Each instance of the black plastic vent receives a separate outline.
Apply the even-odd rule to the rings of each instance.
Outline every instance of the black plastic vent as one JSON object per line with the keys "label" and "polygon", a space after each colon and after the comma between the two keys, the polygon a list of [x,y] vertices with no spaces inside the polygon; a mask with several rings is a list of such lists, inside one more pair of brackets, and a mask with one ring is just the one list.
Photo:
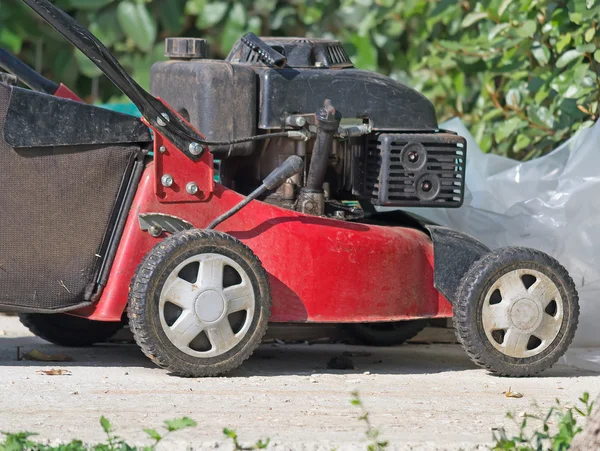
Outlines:
{"label": "black plastic vent", "polygon": [[[326,39],[287,37],[263,37],[262,40],[287,58],[287,65],[292,68],[350,68],[354,67],[350,59],[339,41]],[[234,46],[225,61],[236,63],[245,63],[257,66],[264,66],[265,64],[259,60],[257,52],[253,51],[246,45],[242,41],[238,41]]]}
{"label": "black plastic vent", "polygon": [[458,135],[446,132],[442,133],[391,134],[387,133],[372,134],[367,137],[367,150],[363,168],[364,174],[363,196],[370,198],[373,205],[384,206],[416,206],[449,208],[461,206],[464,198],[466,154],[466,140]]}
{"label": "black plastic vent", "polygon": [[352,64],[347,54],[342,46],[337,44],[328,46],[328,52],[331,63],[330,65],[335,65]]}

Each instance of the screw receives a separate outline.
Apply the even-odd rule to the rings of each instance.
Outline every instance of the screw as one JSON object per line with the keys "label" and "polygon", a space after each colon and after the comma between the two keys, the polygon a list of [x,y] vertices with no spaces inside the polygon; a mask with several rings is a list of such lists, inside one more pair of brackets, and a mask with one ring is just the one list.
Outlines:
{"label": "screw", "polygon": [[165,150],[167,150],[165,146],[160,146],[159,149],[160,153],[163,153],[167,151]]}
{"label": "screw", "polygon": [[291,126],[303,127],[306,123],[306,118],[302,116],[290,116],[286,119],[286,123]]}
{"label": "screw", "polygon": [[305,118],[301,116],[297,116],[295,119],[295,122],[298,127],[302,127],[306,124],[306,120]]}
{"label": "screw", "polygon": [[174,181],[173,177],[169,174],[164,174],[161,178],[161,182],[164,187],[169,187],[173,185]]}
{"label": "screw", "polygon": [[190,195],[194,195],[198,193],[199,189],[198,185],[194,182],[189,182],[186,186],[186,190]]}
{"label": "screw", "polygon": [[163,228],[157,225],[154,225],[149,228],[149,232],[151,236],[155,237],[159,237],[163,232]]}
{"label": "screw", "polygon": [[170,122],[170,119],[167,113],[161,113],[161,116],[157,117],[157,121],[158,125],[162,127],[166,126],[166,123]]}
{"label": "screw", "polygon": [[196,156],[198,155],[202,152],[203,148],[199,143],[193,142],[189,144],[189,151],[192,155]]}

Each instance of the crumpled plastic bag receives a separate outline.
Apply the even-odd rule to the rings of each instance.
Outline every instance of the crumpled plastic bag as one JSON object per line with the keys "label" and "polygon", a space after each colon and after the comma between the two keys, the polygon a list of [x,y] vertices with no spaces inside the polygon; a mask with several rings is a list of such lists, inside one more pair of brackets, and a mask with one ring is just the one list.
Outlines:
{"label": "crumpled plastic bag", "polygon": [[[465,200],[462,208],[454,209],[411,208],[406,210],[438,223],[473,236],[492,249],[509,246],[523,246],[539,249],[551,255],[567,268],[579,291],[581,310],[580,321],[573,347],[600,347],[600,336],[598,325],[600,321],[600,121],[591,128],[583,130],[549,154],[527,162],[522,162],[495,155],[482,153],[474,139],[459,119],[453,119],[440,126],[455,131],[467,139],[467,159]],[[596,367],[600,370],[600,359],[596,359]],[[600,348],[595,351],[600,355]]]}

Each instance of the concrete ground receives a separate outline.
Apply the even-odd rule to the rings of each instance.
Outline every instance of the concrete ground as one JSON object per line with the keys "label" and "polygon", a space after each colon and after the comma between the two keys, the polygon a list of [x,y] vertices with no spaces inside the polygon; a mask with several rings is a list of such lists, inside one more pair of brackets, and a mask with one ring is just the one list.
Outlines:
{"label": "concrete ground", "polygon": [[[88,441],[103,440],[98,418],[103,414],[111,420],[120,436],[134,443],[149,444],[141,429],[160,426],[163,420],[187,415],[198,422],[198,427],[177,433],[163,445],[161,449],[233,449],[221,434],[224,426],[236,430],[242,442],[248,444],[257,439],[270,437],[274,449],[298,450],[365,449],[364,427],[358,419],[359,410],[349,403],[351,391],[358,390],[372,421],[382,432],[382,438],[390,441],[392,449],[475,449],[491,442],[491,428],[512,425],[505,412],[535,412],[534,402],[546,410],[558,399],[572,405],[585,390],[596,396],[600,391],[600,374],[559,365],[537,378],[511,379],[494,377],[475,367],[457,344],[410,344],[393,348],[372,348],[332,344],[263,344],[243,366],[226,377],[193,380],[175,377],[156,367],[133,345],[106,345],[83,349],[59,348],[34,337],[13,317],[0,317],[0,431],[38,431],[40,439],[53,441],[79,438]],[[73,362],[51,363],[17,360],[17,346],[22,354],[35,349],[48,353],[66,353],[73,357]],[[349,352],[357,370],[327,370],[329,359]],[[40,369],[67,368],[72,375],[50,376],[37,374]],[[509,388],[524,395],[521,399],[507,398],[502,394]]]}

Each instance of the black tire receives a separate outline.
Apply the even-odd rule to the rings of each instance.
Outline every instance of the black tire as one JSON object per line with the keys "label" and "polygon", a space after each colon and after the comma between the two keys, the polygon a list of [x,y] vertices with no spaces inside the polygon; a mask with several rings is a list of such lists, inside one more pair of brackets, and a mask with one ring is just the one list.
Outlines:
{"label": "black tire", "polygon": [[[267,274],[260,261],[248,247],[234,237],[217,231],[193,229],[176,233],[155,246],[145,257],[139,266],[131,283],[128,310],[130,326],[136,341],[143,351],[153,362],[177,375],[185,377],[204,377],[221,375],[241,365],[253,352],[260,343],[267,329],[271,305],[270,288]],[[171,342],[161,324],[159,304],[162,289],[168,278],[178,267],[189,259],[204,254],[217,254],[233,260],[245,272],[251,283],[254,300],[254,313],[248,321],[250,325],[239,343],[223,354],[212,357],[196,357],[183,351]],[[225,306],[222,318],[227,317],[227,303],[223,301]]]}
{"label": "black tire", "polygon": [[[473,362],[498,376],[525,377],[534,375],[551,367],[564,354],[574,337],[578,325],[579,311],[578,294],[574,283],[567,271],[559,262],[542,252],[532,249],[515,247],[496,250],[487,254],[474,264],[463,277],[457,292],[457,299],[454,307],[454,322],[457,338]],[[514,270],[523,270],[523,275],[516,272],[526,291],[530,292],[525,279],[527,271],[536,271],[547,277],[560,295],[562,320],[556,322],[557,334],[543,346],[537,354],[525,357],[515,357],[499,351],[488,337],[483,325],[482,311],[487,295],[491,306],[495,291],[502,297],[498,289],[489,294],[494,284],[503,276]],[[496,342],[501,346],[505,331],[501,331]],[[551,314],[551,311],[542,310],[541,315]],[[528,341],[525,349],[530,350]],[[536,353],[534,346],[530,353]],[[503,303],[502,299],[493,303]]]}
{"label": "black tire", "polygon": [[400,345],[414,337],[428,325],[428,320],[408,320],[406,321],[367,323],[347,324],[346,328],[359,343],[370,346],[383,347]]}
{"label": "black tire", "polygon": [[124,325],[120,322],[106,322],[94,321],[66,314],[50,314],[28,313],[20,313],[19,316],[21,323],[37,336],[47,341],[61,346],[74,347],[85,347],[104,342],[117,333]]}

